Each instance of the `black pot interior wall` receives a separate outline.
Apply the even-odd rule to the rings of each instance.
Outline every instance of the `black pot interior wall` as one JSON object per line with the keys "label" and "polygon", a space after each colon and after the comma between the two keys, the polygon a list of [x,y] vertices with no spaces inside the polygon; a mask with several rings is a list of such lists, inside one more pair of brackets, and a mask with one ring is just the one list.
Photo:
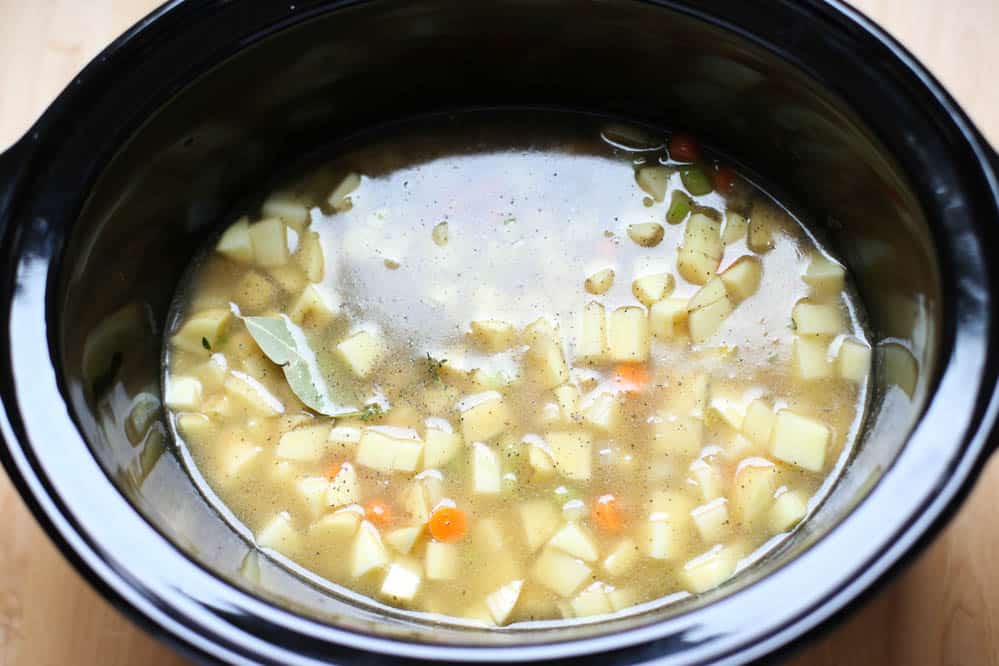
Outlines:
{"label": "black pot interior wall", "polygon": [[[501,3],[426,0],[362,3],[292,26],[246,48],[171,97],[143,123],[104,169],[67,243],[57,296],[63,372],[77,419],[108,474],[146,517],[191,557],[235,583],[320,618],[438,641],[503,641],[548,640],[613,629],[627,618],[595,627],[504,634],[437,628],[432,639],[407,619],[378,620],[378,608],[352,606],[302,583],[248,548],[200,499],[173,454],[165,426],[157,420],[130,418],[136,405],[158,397],[161,339],[167,307],[181,273],[200,244],[303,155],[359,129],[417,113],[476,106],[547,106],[595,111],[692,131],[771,183],[807,211],[847,262],[869,311],[871,329],[878,346],[875,396],[863,445],[825,505],[784,547],[716,592],[698,599],[644,612],[640,621],[651,621],[751,583],[813,543],[847,514],[898,452],[930,387],[943,330],[940,278],[932,234],[886,139],[882,130],[860,122],[846,103],[801,69],[733,32],[652,4],[622,0],[565,2],[513,0]],[[766,23],[769,6],[747,4],[739,21]],[[150,54],[137,70],[169,67]]]}

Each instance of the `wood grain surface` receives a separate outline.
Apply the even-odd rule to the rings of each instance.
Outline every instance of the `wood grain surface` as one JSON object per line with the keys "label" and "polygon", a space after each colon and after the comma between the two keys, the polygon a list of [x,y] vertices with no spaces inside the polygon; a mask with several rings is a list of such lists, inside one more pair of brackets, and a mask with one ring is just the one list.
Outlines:
{"label": "wood grain surface", "polygon": [[[993,461],[956,519],[912,567],[845,623],[804,648],[789,661],[796,666],[855,664],[999,665],[999,568],[994,557],[999,550],[999,525],[993,520],[999,500],[999,464]],[[4,475],[0,474],[0,514],[6,522],[0,541],[0,666],[96,665],[111,666],[138,664],[157,666],[187,663],[141,630],[103,600],[74,572],[43,534]],[[85,63],[110,41],[156,5],[155,0],[0,0],[0,149],[16,140]],[[931,68],[995,144],[999,144],[999,43],[994,34],[999,25],[999,0],[857,0],[855,5],[883,24]]]}

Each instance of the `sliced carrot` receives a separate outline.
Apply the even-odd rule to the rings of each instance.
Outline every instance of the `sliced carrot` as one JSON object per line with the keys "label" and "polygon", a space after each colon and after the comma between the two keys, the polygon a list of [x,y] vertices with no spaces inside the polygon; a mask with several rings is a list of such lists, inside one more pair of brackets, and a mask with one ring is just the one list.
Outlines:
{"label": "sliced carrot", "polygon": [[625,392],[634,393],[644,391],[648,386],[650,382],[650,376],[646,365],[637,363],[622,363],[615,366],[614,380],[619,389]]}
{"label": "sliced carrot", "polygon": [[337,462],[330,465],[330,467],[328,468],[326,476],[331,480],[335,478],[338,474],[342,468],[342,464]]}
{"label": "sliced carrot", "polygon": [[438,541],[450,543],[460,540],[467,530],[467,518],[464,512],[454,507],[445,506],[437,509],[432,513],[428,524],[431,535]]}
{"label": "sliced carrot", "polygon": [[372,499],[364,505],[366,518],[379,527],[385,527],[391,525],[394,519],[393,513],[391,507],[385,501],[378,499]]}
{"label": "sliced carrot", "polygon": [[715,190],[723,194],[727,194],[731,192],[734,187],[737,175],[735,171],[730,167],[722,165],[717,165],[713,174],[713,183]]}
{"label": "sliced carrot", "polygon": [[595,499],[592,509],[592,517],[595,524],[602,530],[613,533],[618,532],[622,529],[624,521],[622,513],[617,498],[612,494],[604,494]]}
{"label": "sliced carrot", "polygon": [[679,162],[696,162],[700,155],[700,149],[698,144],[694,138],[689,135],[683,134],[675,134],[670,137],[668,145],[668,149],[670,157]]}

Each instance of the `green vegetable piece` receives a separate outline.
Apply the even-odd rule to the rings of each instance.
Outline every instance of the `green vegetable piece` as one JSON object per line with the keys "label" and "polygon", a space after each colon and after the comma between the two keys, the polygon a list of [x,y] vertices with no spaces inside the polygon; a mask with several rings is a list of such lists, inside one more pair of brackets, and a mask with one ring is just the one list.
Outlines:
{"label": "green vegetable piece", "polygon": [[713,187],[710,181],[703,171],[697,166],[684,167],[680,170],[681,178],[683,184],[690,193],[695,196],[699,196],[707,194],[713,191]]}
{"label": "green vegetable piece", "polygon": [[202,337],[202,338],[201,342],[204,349],[211,351],[211,345],[207,337]]}
{"label": "green vegetable piece", "polygon": [[671,200],[666,215],[666,219],[668,223],[673,225],[680,224],[690,214],[692,207],[692,201],[687,194],[679,190],[674,190],[671,195]]}
{"label": "green vegetable piece", "polygon": [[428,373],[431,379],[441,382],[440,372],[442,367],[448,362],[447,359],[436,359],[428,352],[426,356]]}

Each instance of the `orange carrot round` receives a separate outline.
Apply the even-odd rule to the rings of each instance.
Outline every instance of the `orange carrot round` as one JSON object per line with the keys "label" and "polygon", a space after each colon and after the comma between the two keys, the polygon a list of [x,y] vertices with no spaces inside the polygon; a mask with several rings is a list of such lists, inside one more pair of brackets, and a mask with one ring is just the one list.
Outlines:
{"label": "orange carrot round", "polygon": [[716,190],[723,194],[731,193],[737,177],[735,171],[730,167],[722,165],[718,165],[713,174],[713,184]]}
{"label": "orange carrot round", "polygon": [[327,471],[327,478],[332,480],[338,475],[342,468],[342,464],[338,462],[330,465]]}
{"label": "orange carrot round", "polygon": [[366,518],[379,527],[385,527],[391,524],[394,519],[391,507],[385,501],[378,499],[372,499],[364,505]]}
{"label": "orange carrot round", "polygon": [[462,538],[467,530],[467,519],[464,512],[454,507],[446,506],[437,509],[432,513],[428,524],[431,535],[438,541],[449,543],[458,541]]}
{"label": "orange carrot round", "polygon": [[614,376],[614,380],[619,389],[625,392],[640,392],[646,389],[650,382],[650,376],[646,365],[637,363],[622,363],[615,366]]}
{"label": "orange carrot round", "polygon": [[700,152],[699,146],[694,138],[685,134],[675,134],[670,137],[668,145],[668,149],[670,157],[675,160],[681,162],[695,162],[699,158]]}
{"label": "orange carrot round", "polygon": [[617,532],[622,529],[624,520],[617,498],[612,494],[604,494],[595,499],[592,509],[592,516],[595,524],[602,530],[609,532]]}

